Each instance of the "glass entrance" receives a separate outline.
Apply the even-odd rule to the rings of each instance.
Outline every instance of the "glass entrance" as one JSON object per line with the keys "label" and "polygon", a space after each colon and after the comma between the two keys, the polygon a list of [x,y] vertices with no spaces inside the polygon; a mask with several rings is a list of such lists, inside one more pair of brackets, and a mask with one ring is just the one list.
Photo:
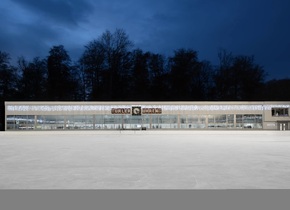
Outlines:
{"label": "glass entrance", "polygon": [[279,122],[277,123],[278,125],[278,130],[285,131],[285,130],[289,130],[289,122]]}
{"label": "glass entrance", "polygon": [[142,116],[136,116],[130,115],[126,115],[125,117],[124,115],[124,120],[123,129],[141,129],[142,125]]}

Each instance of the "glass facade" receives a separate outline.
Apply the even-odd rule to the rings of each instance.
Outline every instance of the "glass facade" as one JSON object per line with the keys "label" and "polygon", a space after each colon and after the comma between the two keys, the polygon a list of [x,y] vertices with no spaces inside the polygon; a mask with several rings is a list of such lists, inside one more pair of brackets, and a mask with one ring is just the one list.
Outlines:
{"label": "glass facade", "polygon": [[33,115],[11,115],[7,116],[7,129],[10,130],[31,130],[35,129],[35,116]]}
{"label": "glass facade", "polygon": [[253,129],[278,130],[280,124],[287,124],[290,129],[290,102],[253,102],[249,101],[245,102],[179,102],[120,102],[99,102],[5,102],[5,130],[110,130],[133,129],[149,129],[153,130],[164,129],[184,129],[182,130],[212,129],[217,130],[242,129],[246,130]]}
{"label": "glass facade", "polygon": [[244,128],[245,129],[261,129],[263,128],[263,124],[262,115],[244,114],[246,115],[236,115],[236,128],[240,128],[240,129]]}
{"label": "glass facade", "polygon": [[132,115],[7,115],[7,130],[102,130],[139,129],[143,128],[150,129],[235,129],[263,129],[262,115],[248,114],[222,114],[218,115],[140,115],[136,116]]}
{"label": "glass facade", "polygon": [[234,128],[234,115],[227,115],[223,114],[225,115],[208,115],[208,127],[211,128]]}
{"label": "glass facade", "polygon": [[206,116],[204,115],[184,115],[180,116],[180,128],[185,129],[202,129],[206,128]]}

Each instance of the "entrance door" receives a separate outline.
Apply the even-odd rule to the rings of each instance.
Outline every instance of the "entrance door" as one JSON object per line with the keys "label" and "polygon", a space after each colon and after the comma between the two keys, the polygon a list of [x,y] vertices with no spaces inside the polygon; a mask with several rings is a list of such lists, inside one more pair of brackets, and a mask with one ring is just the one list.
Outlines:
{"label": "entrance door", "polygon": [[124,120],[123,129],[141,129],[142,125],[142,116],[136,116],[128,115],[124,117]]}
{"label": "entrance door", "polygon": [[289,130],[289,125],[288,127],[289,123],[290,122],[278,122],[278,130],[285,131],[285,130]]}

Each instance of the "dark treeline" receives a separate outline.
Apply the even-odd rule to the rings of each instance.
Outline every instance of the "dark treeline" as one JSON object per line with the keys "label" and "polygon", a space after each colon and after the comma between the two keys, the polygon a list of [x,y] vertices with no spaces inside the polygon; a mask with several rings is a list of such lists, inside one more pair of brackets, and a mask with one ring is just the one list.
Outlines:
{"label": "dark treeline", "polygon": [[86,45],[83,53],[78,61],[73,64],[68,53],[62,45],[52,47],[46,59],[37,57],[28,62],[24,57],[18,59],[17,65],[12,65],[8,53],[0,51],[0,107],[1,129],[3,129],[4,119],[4,101],[257,101],[290,100],[290,79],[275,80],[265,81],[266,73],[261,66],[255,63],[253,56],[235,56],[222,49],[217,56],[220,62],[218,66],[213,66],[209,61],[199,61],[197,52],[191,49],[181,49],[174,51],[172,58],[149,52],[144,52],[140,49],[133,49],[133,45],[125,32],[121,28],[113,32],[105,31],[99,38],[90,42]]}

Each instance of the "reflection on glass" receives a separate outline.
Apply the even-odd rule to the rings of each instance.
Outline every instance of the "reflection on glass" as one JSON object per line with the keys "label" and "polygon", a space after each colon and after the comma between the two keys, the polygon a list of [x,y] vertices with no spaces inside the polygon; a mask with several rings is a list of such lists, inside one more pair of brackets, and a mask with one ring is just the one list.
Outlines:
{"label": "reflection on glass", "polygon": [[263,128],[262,123],[262,115],[246,114],[244,115],[236,115],[236,126],[237,128],[250,129],[261,129]]}
{"label": "reflection on glass", "polygon": [[30,129],[44,130],[89,129],[139,129],[143,128],[152,129],[201,129],[210,128],[219,129],[233,128],[236,123],[236,128],[243,129],[263,129],[263,120],[262,115],[252,114],[237,114],[236,116],[233,114],[223,114],[221,115],[179,115],[179,121],[177,115],[142,115],[138,116],[126,115],[36,115],[38,116],[30,115],[7,115],[7,130],[32,130]]}
{"label": "reflection on glass", "polygon": [[180,127],[183,129],[202,129],[206,127],[206,116],[204,115],[181,115],[180,118]]}
{"label": "reflection on glass", "polygon": [[33,115],[8,115],[7,118],[7,130],[31,130],[35,129],[35,120]]}

